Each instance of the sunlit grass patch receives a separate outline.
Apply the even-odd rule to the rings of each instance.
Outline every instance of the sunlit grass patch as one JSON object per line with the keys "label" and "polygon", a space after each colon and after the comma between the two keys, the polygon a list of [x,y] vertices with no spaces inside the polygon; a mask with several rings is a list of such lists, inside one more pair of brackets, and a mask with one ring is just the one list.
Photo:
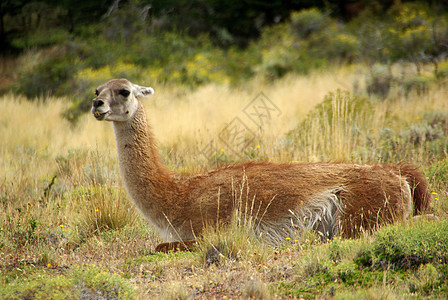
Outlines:
{"label": "sunlit grass patch", "polygon": [[73,283],[64,276],[61,275],[57,276],[51,276],[44,274],[36,274],[30,278],[23,280],[18,280],[0,289],[0,297],[3,299],[42,299],[46,298],[59,299],[78,299],[81,291],[75,291]]}
{"label": "sunlit grass patch", "polygon": [[88,266],[86,267],[81,267],[75,268],[71,276],[74,283],[78,290],[80,290],[81,296],[92,297],[95,295],[100,295],[107,299],[115,298],[122,299],[134,299],[134,289],[129,282],[118,275],[112,274],[106,270],[103,270],[94,266]]}
{"label": "sunlit grass patch", "polygon": [[197,264],[198,253],[192,252],[181,252],[159,253],[151,253],[148,255],[135,257],[133,258],[129,258],[124,262],[118,266],[124,278],[131,278],[140,275],[144,276],[147,279],[153,281],[162,279],[167,274],[171,272],[169,269],[181,267],[190,267]]}
{"label": "sunlit grass patch", "polygon": [[130,283],[121,277],[94,266],[84,266],[82,267],[77,267],[63,274],[56,275],[44,272],[39,272],[27,278],[18,279],[6,286],[0,288],[0,298],[5,299],[81,299],[96,297],[101,297],[105,299],[134,299],[134,290]]}

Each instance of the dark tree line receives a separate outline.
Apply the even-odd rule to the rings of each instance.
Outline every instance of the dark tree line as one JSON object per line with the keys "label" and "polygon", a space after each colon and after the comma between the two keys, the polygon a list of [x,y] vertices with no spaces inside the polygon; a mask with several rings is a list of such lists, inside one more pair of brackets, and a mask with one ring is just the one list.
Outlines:
{"label": "dark tree line", "polygon": [[[348,20],[356,16],[362,9],[369,7],[380,15],[390,7],[396,0],[276,0],[269,1],[257,0],[91,0],[87,1],[67,0],[1,0],[0,5],[0,53],[13,52],[18,52],[31,45],[17,42],[26,38],[37,30],[61,29],[73,35],[85,25],[97,24],[110,14],[113,10],[131,6],[138,8],[141,13],[135,18],[145,18],[146,26],[153,26],[163,30],[177,30],[195,36],[206,33],[210,36],[216,45],[223,46],[236,45],[245,47],[250,40],[258,38],[264,26],[280,22],[288,18],[291,12],[311,7],[315,7],[328,12],[334,17],[344,20]],[[441,1],[431,0],[431,5],[436,6],[440,10],[446,11],[448,7],[447,1]],[[401,1],[405,2],[417,2],[415,1]]]}

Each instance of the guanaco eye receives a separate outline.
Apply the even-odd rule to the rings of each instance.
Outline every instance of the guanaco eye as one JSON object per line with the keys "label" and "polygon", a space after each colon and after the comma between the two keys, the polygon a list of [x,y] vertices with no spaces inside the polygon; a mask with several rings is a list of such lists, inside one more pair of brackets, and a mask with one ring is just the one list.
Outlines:
{"label": "guanaco eye", "polygon": [[125,89],[123,89],[119,91],[119,94],[125,97],[128,97],[130,95],[130,91]]}
{"label": "guanaco eye", "polygon": [[95,92],[95,96],[98,96],[99,94],[99,92],[96,88]]}

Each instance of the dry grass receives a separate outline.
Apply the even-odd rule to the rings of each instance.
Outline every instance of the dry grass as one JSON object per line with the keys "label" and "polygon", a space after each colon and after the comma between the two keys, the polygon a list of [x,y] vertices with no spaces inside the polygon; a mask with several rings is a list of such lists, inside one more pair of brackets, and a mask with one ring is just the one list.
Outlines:
{"label": "dry grass", "polygon": [[[323,98],[328,92],[347,87],[343,82],[351,82],[352,76],[346,71],[340,71],[336,73],[314,74],[308,77],[288,77],[271,85],[266,85],[256,80],[250,82],[243,88],[231,89],[224,86],[209,85],[198,89],[190,94],[178,95],[170,89],[166,91],[161,87],[154,86],[156,92],[153,97],[143,100],[148,112],[148,118],[153,127],[156,136],[170,161],[175,168],[185,168],[189,171],[213,166],[203,154],[203,149],[211,142],[218,153],[222,152],[236,157],[232,151],[219,137],[223,129],[236,118],[240,119],[255,136],[254,141],[248,145],[248,149],[256,149],[259,156],[279,161],[288,161],[291,157],[286,157],[277,149],[280,142],[279,138],[296,126],[315,105],[321,102]],[[243,111],[261,92],[280,110],[280,114],[274,114],[269,119],[265,117],[263,126],[257,126]]]}
{"label": "dry grass", "polygon": [[[306,235],[302,245],[290,240],[275,250],[259,243],[241,222],[231,229],[210,230],[197,253],[155,254],[151,251],[160,241],[129,202],[119,178],[112,125],[95,121],[89,113],[81,117],[78,125],[72,127],[61,115],[68,105],[68,100],[51,98],[30,102],[19,96],[9,94],[0,97],[0,237],[0,281],[2,285],[17,282],[41,273],[51,277],[66,273],[75,268],[94,265],[106,272],[118,274],[135,288],[137,298],[163,297],[173,299],[221,297],[272,298],[283,295],[297,295],[286,288],[307,270],[313,271],[316,264],[312,261],[300,263],[302,256],[314,247],[314,237]],[[285,146],[285,135],[296,127],[326,94],[337,89],[350,89],[355,76],[353,70],[347,69],[304,77],[288,77],[269,85],[253,79],[243,88],[231,89],[227,87],[210,85],[189,93],[154,85],[157,94],[143,102],[165,160],[170,168],[179,172],[194,172],[212,167],[217,163],[201,154],[201,150],[212,140],[223,162],[238,159],[218,138],[223,128],[237,116],[256,134],[254,141],[247,146],[247,158],[276,161],[353,160],[351,154],[360,136],[350,136],[346,126],[354,121],[362,123],[362,128],[370,128],[373,138],[379,134],[373,130],[388,127],[397,130],[419,119],[425,111],[448,111],[447,92],[444,88],[434,87],[426,95],[375,103],[373,114],[356,114],[342,107],[335,116],[335,122],[324,128],[317,126],[319,120],[301,137],[311,145],[307,150]],[[274,116],[260,128],[244,114],[243,110],[262,91],[280,110],[282,114]],[[412,161],[429,166],[428,157],[423,147],[416,147]],[[217,264],[206,262],[213,246],[219,250]],[[445,207],[447,190],[438,191],[438,208]],[[359,156],[358,161],[370,161],[372,156],[366,158]],[[390,289],[378,287],[389,297]],[[374,294],[375,287],[363,294]],[[324,143],[329,147],[318,147]]]}

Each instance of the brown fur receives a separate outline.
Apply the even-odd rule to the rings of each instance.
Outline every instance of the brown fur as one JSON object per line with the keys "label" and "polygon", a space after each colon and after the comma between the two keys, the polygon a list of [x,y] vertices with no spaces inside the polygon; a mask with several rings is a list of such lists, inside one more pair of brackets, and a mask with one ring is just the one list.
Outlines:
{"label": "brown fur", "polygon": [[430,211],[430,204],[431,196],[428,190],[428,185],[424,174],[419,171],[416,167],[406,164],[400,164],[398,167],[400,174],[406,177],[408,182],[411,186],[411,190],[413,193],[414,209],[413,213],[416,215],[426,213]]}
{"label": "brown fur", "polygon": [[[98,88],[98,96],[94,101],[92,111],[98,119],[113,121],[117,144],[120,168],[127,190],[135,204],[166,241],[192,240],[201,235],[205,226],[228,223],[232,221],[236,211],[253,218],[254,231],[273,243],[294,235],[300,235],[306,228],[320,231],[324,239],[339,235],[352,238],[363,232],[375,230],[378,226],[407,218],[411,214],[421,213],[428,209],[430,199],[424,175],[411,166],[404,164],[396,166],[366,165],[335,163],[313,163],[291,164],[258,163],[250,162],[223,167],[201,175],[179,176],[169,171],[162,163],[143,107],[136,97],[150,90],[123,80],[111,80]],[[125,89],[132,91],[128,97],[121,96],[118,91]]]}

